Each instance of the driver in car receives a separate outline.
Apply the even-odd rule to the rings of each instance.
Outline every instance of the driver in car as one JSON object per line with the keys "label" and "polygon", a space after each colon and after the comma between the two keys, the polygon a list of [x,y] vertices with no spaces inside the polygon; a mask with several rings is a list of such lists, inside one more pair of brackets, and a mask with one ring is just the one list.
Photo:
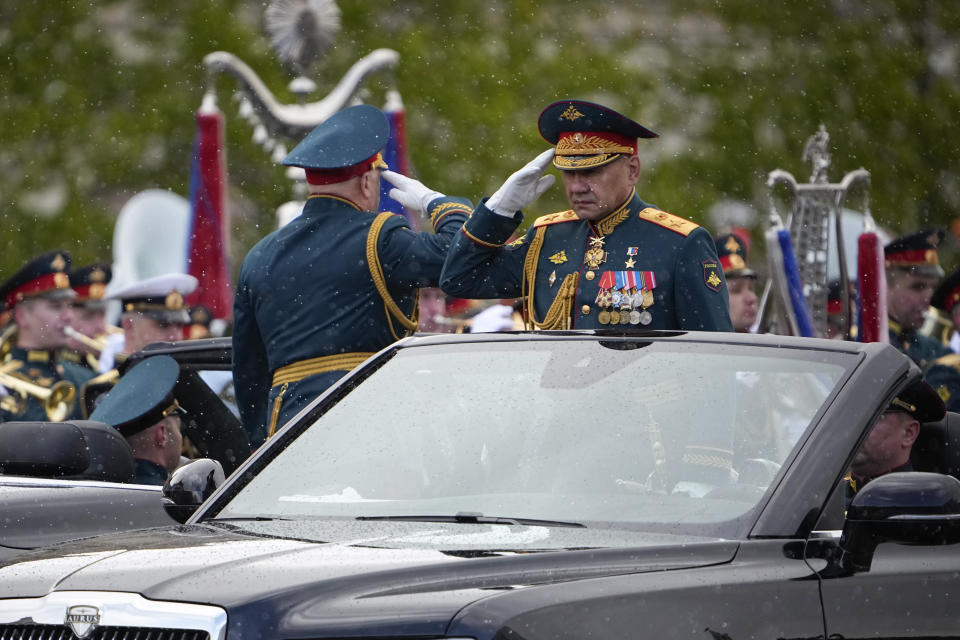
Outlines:
{"label": "driver in car", "polygon": [[899,393],[881,415],[855,455],[847,479],[847,502],[848,506],[855,494],[873,479],[889,473],[913,470],[910,459],[911,450],[918,436],[921,424],[941,420],[945,414],[944,402],[931,386],[922,380],[918,380]]}

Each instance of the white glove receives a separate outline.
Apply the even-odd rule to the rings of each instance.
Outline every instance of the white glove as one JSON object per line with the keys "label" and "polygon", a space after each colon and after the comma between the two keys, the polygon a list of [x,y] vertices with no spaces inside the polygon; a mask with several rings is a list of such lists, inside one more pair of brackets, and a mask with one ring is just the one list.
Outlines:
{"label": "white glove", "polygon": [[507,305],[496,304],[473,316],[470,327],[470,333],[477,333],[507,331],[514,329],[514,323],[512,318],[513,308]]}
{"label": "white glove", "polygon": [[419,181],[389,170],[381,171],[381,177],[395,186],[389,192],[389,196],[409,210],[419,212],[426,216],[430,202],[437,198],[446,197],[442,193],[432,190]]}
{"label": "white glove", "polygon": [[553,175],[543,175],[550,163],[554,155],[554,148],[543,152],[522,168],[510,176],[503,184],[486,202],[486,207],[497,214],[507,217],[513,217],[517,212],[537,199],[554,183],[555,179]]}

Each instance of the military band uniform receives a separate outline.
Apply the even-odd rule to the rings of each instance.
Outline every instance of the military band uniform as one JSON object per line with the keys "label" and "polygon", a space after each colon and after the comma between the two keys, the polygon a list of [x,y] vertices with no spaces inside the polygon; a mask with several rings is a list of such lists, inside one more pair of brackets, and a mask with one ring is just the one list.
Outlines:
{"label": "military band uniform", "polygon": [[[419,287],[436,286],[449,242],[474,207],[468,200],[444,197],[433,200],[428,213],[436,233],[413,232],[403,216],[367,211],[339,195],[315,193],[308,198],[300,216],[260,241],[247,255],[240,270],[234,301],[233,355],[235,392],[242,421],[255,448],[327,387],[370,356],[416,328]],[[360,162],[365,172],[378,159],[389,129],[385,116],[376,109],[363,104],[340,112],[316,128],[284,161],[309,170],[334,172],[336,166],[351,168]]]}
{"label": "military band uniform", "polygon": [[644,202],[635,192],[626,203],[595,224],[581,219],[571,210],[539,217],[522,238],[503,246],[522,220],[521,213],[512,219],[492,213],[481,202],[454,241],[443,272],[441,286],[448,295],[472,298],[505,298],[527,296],[528,322],[541,329],[586,329],[615,328],[732,331],[725,282],[711,235],[695,223],[660,210]]}
{"label": "military band uniform", "polygon": [[[63,360],[61,350],[29,350],[14,346],[10,350],[5,362],[17,361],[20,365],[7,372],[46,389],[65,389],[64,394],[69,395],[70,399],[66,404],[71,408],[64,420],[79,419],[84,417],[78,398],[78,392],[86,382],[96,375],[92,370],[79,364]],[[13,400],[14,396],[0,400],[0,421],[50,421],[42,399],[27,393],[25,405],[17,407]],[[64,385],[55,386],[62,382],[68,382],[72,388],[68,393]]]}
{"label": "military band uniform", "polygon": [[[77,364],[65,361],[61,357],[65,339],[62,333],[64,326],[56,324],[64,320],[61,312],[55,317],[42,321],[43,330],[39,331],[34,327],[19,327],[5,336],[7,353],[4,359],[4,369],[6,374],[40,387],[48,394],[46,398],[40,398],[38,394],[18,391],[13,381],[4,385],[9,388],[6,395],[0,398],[0,420],[43,421],[78,419],[83,416],[77,400],[77,389],[94,376],[94,372]],[[52,251],[32,259],[0,286],[0,303],[16,317],[20,311],[17,307],[31,300],[43,299],[60,306],[77,296],[70,287],[69,274],[71,259],[69,253],[64,251]],[[54,411],[47,413],[45,401]]]}
{"label": "military band uniform", "polygon": [[895,347],[913,360],[925,371],[931,367],[936,360],[952,353],[950,349],[937,340],[916,331],[906,330],[899,323],[888,317],[889,343]]}

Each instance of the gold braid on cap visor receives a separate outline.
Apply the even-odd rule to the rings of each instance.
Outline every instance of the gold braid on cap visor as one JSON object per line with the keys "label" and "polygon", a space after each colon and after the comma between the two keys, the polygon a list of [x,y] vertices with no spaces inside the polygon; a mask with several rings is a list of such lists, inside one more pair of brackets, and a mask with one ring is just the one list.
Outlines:
{"label": "gold braid on cap visor", "polygon": [[560,169],[583,169],[601,166],[610,162],[621,154],[634,154],[634,149],[603,137],[599,136],[577,133],[571,136],[565,136],[558,140],[553,161],[554,166]]}

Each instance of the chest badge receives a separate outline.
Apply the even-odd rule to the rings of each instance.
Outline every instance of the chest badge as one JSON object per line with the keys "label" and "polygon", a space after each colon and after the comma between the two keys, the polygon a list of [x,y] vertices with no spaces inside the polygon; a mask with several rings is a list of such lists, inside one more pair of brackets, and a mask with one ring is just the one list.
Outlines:
{"label": "chest badge", "polygon": [[557,264],[561,264],[567,262],[567,257],[564,250],[562,250],[555,253],[548,258],[551,263]]}

